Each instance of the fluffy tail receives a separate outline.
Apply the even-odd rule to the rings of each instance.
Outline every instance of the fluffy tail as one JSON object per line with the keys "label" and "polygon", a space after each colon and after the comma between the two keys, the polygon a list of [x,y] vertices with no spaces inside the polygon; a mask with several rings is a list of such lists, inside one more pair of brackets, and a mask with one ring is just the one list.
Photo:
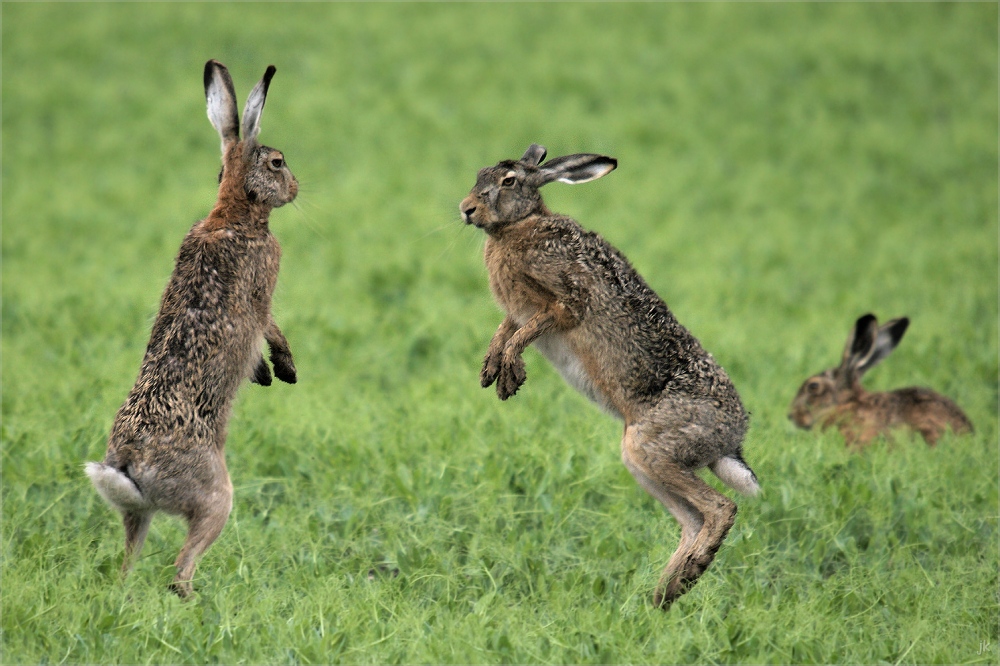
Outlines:
{"label": "fluffy tail", "polygon": [[725,484],[744,495],[755,496],[760,492],[760,487],[754,473],[738,453],[731,456],[726,456],[716,461],[709,466],[712,472]]}
{"label": "fluffy tail", "polygon": [[113,507],[123,513],[145,512],[152,508],[135,483],[125,472],[102,463],[92,462],[86,464],[85,470],[99,494]]}

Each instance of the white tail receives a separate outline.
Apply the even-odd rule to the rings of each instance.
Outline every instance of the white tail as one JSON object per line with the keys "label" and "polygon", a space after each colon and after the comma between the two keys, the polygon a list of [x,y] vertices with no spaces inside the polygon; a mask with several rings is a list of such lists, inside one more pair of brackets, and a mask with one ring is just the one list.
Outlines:
{"label": "white tail", "polygon": [[86,464],[85,470],[99,494],[113,507],[122,513],[131,512],[148,512],[152,507],[148,501],[144,498],[132,479],[120,471],[102,463],[91,462]]}
{"label": "white tail", "polygon": [[746,463],[742,459],[726,456],[709,465],[712,472],[724,483],[733,489],[745,495],[755,496],[761,491],[756,476]]}

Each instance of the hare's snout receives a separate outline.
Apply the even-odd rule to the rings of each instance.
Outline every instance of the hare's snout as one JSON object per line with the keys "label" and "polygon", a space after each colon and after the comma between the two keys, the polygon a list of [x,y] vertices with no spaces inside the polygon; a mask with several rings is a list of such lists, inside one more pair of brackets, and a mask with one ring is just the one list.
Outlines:
{"label": "hare's snout", "polygon": [[477,203],[471,196],[465,198],[460,204],[460,214],[465,224],[475,224],[473,217],[478,207]]}
{"label": "hare's snout", "polygon": [[801,429],[808,430],[814,426],[817,421],[818,414],[815,406],[810,404],[802,395],[798,395],[793,401],[789,408],[787,416],[790,421],[797,427]]}
{"label": "hare's snout", "polygon": [[790,421],[799,428],[807,430],[811,429],[813,424],[807,413],[799,413],[794,410],[789,412],[787,416]]}

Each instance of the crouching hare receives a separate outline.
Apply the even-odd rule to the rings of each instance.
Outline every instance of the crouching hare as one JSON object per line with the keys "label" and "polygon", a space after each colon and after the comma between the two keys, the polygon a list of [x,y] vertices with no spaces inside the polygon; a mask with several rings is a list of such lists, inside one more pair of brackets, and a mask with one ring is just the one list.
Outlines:
{"label": "crouching hare", "polygon": [[654,604],[664,609],[692,586],[711,563],[735,519],[736,504],[702,480],[695,471],[707,465],[724,483],[749,496],[760,491],[755,475],[742,458],[741,449],[749,418],[729,377],[621,254],[599,235],[584,230],[574,219],[548,211],[538,189],[549,182],[584,183],[604,176],[618,166],[614,158],[590,154],[563,156],[542,164],[547,150],[533,143],[518,161],[506,160],[480,171],[471,193],[459,204],[463,220],[487,232],[484,254],[491,290],[506,315],[489,345],[480,376],[483,388],[495,384],[500,400],[509,399],[526,380],[522,352],[532,343],[558,370],[568,383],[626,425],[621,446],[622,461],[638,483],[671,512],[681,525],[681,542],[664,570],[654,595]]}
{"label": "crouching hare", "polygon": [[257,143],[260,119],[274,67],[270,66],[247,100],[242,123],[242,141],[233,82],[225,66],[213,60],[205,65],[204,80],[209,120],[221,136],[223,164],[217,202],[208,216],[194,225],[182,242],[170,281],[166,287],[136,383],[115,418],[104,462],[87,464],[86,471],[100,495],[123,515],[125,534],[124,574],[139,553],[156,510],[183,516],[189,523],[187,538],[175,562],[177,570],[172,587],[183,598],[192,592],[192,578],[197,560],[219,535],[230,514],[233,490],[225,463],[224,446],[232,402],[244,378],[268,386],[273,378],[260,348],[266,339],[275,376],[288,383],[296,382],[296,371],[288,343],[271,315],[271,300],[279,270],[280,248],[268,225],[270,211],[295,199],[299,187],[280,151]]}
{"label": "crouching hare", "polygon": [[969,433],[973,431],[972,423],[960,408],[950,399],[928,388],[910,387],[887,392],[867,392],[861,384],[862,376],[891,353],[901,340],[909,324],[908,318],[893,319],[880,327],[874,314],[866,314],[858,319],[848,338],[840,365],[808,378],[801,386],[791,405],[789,417],[799,428],[809,429],[817,424],[824,430],[832,426],[837,427],[849,447],[863,448],[879,435],[889,436],[891,429],[902,426],[921,434],[928,445],[934,446],[949,426],[956,433]]}

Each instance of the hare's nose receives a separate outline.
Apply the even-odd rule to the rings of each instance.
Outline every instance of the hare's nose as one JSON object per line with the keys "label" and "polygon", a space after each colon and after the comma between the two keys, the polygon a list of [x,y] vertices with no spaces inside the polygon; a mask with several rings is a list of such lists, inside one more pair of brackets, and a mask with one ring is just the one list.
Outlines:
{"label": "hare's nose", "polygon": [[472,214],[476,211],[477,206],[473,206],[464,208],[462,212],[463,218],[467,224],[471,222],[471,218]]}

